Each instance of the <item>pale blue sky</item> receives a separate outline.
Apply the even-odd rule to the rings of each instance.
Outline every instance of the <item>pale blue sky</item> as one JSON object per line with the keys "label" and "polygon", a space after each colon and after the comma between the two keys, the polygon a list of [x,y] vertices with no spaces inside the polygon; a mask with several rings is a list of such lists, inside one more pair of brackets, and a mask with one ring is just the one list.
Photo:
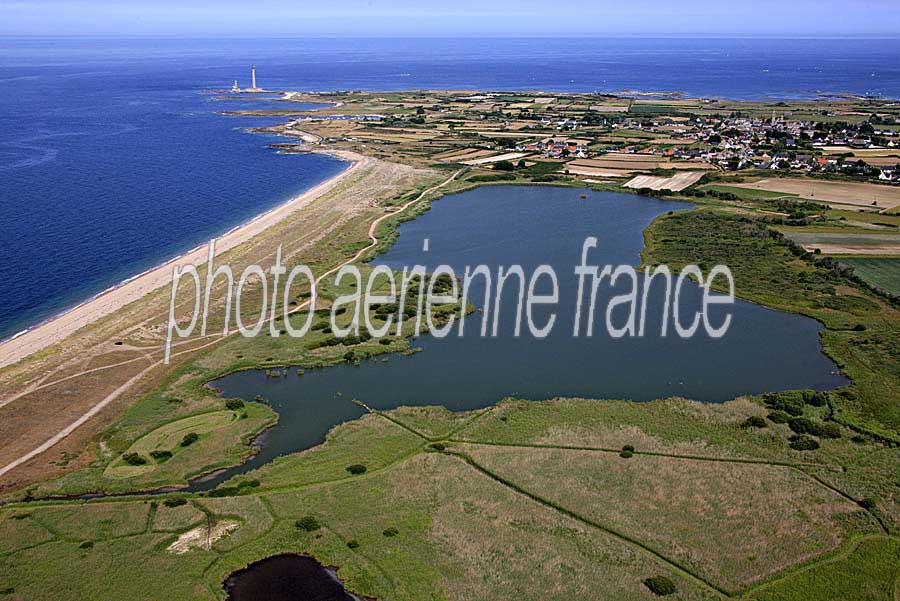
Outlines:
{"label": "pale blue sky", "polygon": [[900,35],[900,0],[619,0],[446,0],[438,3],[415,0],[322,0],[316,1],[256,0],[252,2],[228,0],[196,2],[189,0],[0,0],[0,35],[189,35],[305,36],[314,35],[376,36],[535,35],[672,34],[815,35]]}

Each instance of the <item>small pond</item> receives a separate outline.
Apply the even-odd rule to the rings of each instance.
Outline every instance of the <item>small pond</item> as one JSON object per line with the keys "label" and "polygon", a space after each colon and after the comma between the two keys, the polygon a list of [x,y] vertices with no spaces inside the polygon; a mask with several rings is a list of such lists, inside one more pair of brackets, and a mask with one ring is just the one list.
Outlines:
{"label": "small pond", "polygon": [[260,560],[230,575],[223,585],[229,601],[361,601],[359,597],[349,594],[332,569],[325,567],[309,556],[294,554],[282,554]]}

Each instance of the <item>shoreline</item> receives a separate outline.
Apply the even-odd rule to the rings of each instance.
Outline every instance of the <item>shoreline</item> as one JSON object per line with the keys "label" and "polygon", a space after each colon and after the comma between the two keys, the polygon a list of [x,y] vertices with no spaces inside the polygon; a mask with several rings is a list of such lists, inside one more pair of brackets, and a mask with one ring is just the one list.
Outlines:
{"label": "shoreline", "polygon": [[256,236],[322,195],[367,161],[364,156],[347,153],[328,153],[348,164],[342,171],[282,203],[231,228],[221,234],[162,263],[130,277],[28,328],[0,341],[0,369],[10,366],[44,349],[60,342],[82,328],[93,323],[123,307],[152,293],[171,282],[172,269],[176,266],[191,264],[198,266],[206,263],[208,245],[211,240],[216,240],[216,257]]}

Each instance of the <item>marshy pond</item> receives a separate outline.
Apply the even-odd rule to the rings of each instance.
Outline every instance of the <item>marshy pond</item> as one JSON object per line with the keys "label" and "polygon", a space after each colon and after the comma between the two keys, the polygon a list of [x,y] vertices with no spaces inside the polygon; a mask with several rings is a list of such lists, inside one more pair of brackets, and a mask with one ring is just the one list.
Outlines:
{"label": "marshy pond", "polygon": [[[394,355],[319,369],[307,369],[302,377],[267,378],[264,370],[238,372],[211,383],[226,397],[265,398],[280,415],[278,424],[268,432],[258,454],[244,464],[195,484],[195,489],[207,489],[235,475],[258,467],[281,455],[296,452],[321,443],[329,429],[364,412],[350,400],[359,399],[375,409],[389,409],[405,405],[443,405],[452,410],[469,410],[489,406],[508,396],[537,400],[558,397],[647,400],[676,396],[717,403],[745,394],[792,389],[830,389],[847,383],[833,362],[822,353],[820,339],[821,324],[807,317],[780,312],[739,300],[732,306],[716,308],[718,322],[727,310],[733,315],[727,335],[715,340],[701,332],[687,340],[675,335],[660,336],[665,291],[654,283],[648,296],[646,336],[614,339],[606,335],[603,311],[608,301],[598,299],[594,337],[572,337],[578,282],[574,267],[579,263],[584,239],[591,235],[599,240],[590,257],[592,265],[639,265],[645,228],[660,214],[691,209],[688,204],[619,193],[588,191],[550,186],[490,186],[448,196],[435,202],[429,212],[400,226],[398,241],[376,262],[396,269],[421,264],[430,269],[445,263],[462,275],[467,265],[521,265],[527,275],[544,263],[553,267],[558,277],[557,323],[547,338],[515,337],[505,317],[516,315],[515,295],[502,298],[500,336],[480,337],[480,322],[467,327],[465,336],[439,339],[425,333],[411,343],[422,351],[408,356]],[[681,296],[680,310],[686,317],[701,309],[703,289],[688,280]],[[623,294],[624,288],[601,289],[598,296]],[[473,286],[470,298],[477,306],[482,291]],[[479,322],[479,312],[465,319]],[[534,319],[543,324],[547,314]]]}
{"label": "marshy pond", "polygon": [[349,594],[333,570],[322,565],[309,556],[294,554],[283,554],[262,559],[232,574],[224,583],[228,601],[360,601],[359,597]]}

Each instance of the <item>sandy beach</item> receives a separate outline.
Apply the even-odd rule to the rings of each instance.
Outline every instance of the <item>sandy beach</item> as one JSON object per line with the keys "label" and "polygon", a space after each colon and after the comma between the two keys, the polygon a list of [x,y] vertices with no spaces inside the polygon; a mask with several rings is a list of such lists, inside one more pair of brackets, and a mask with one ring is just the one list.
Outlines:
{"label": "sandy beach", "polygon": [[[173,266],[192,264],[199,266],[206,263],[209,244],[203,244],[182,255],[137,276],[13,338],[0,343],[0,368],[13,364],[43,349],[60,342],[80,329],[100,319],[166,285],[171,281]],[[370,160],[360,155],[341,153],[340,158],[351,161],[350,166],[342,172],[246,223],[216,238],[216,257],[249,240],[310,203],[333,188],[341,180],[367,163]]]}

